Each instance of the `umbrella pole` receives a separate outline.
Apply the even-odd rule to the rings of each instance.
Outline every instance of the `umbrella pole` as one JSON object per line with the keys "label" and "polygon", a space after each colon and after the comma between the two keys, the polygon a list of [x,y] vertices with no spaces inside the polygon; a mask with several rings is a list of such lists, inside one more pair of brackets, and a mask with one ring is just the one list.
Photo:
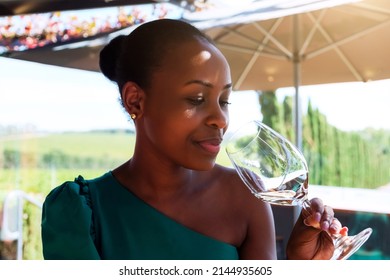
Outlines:
{"label": "umbrella pole", "polygon": [[[300,71],[300,61],[299,46],[300,40],[299,19],[299,15],[294,15],[293,18],[293,62],[293,66],[294,86],[295,90],[294,101],[294,117],[295,139],[295,143],[299,150],[302,151],[302,116],[300,100],[299,91],[301,74]],[[298,218],[301,211],[301,207],[297,206],[294,209],[293,213],[294,223]]]}
{"label": "umbrella pole", "polygon": [[294,123],[295,131],[295,143],[299,150],[302,151],[302,118],[301,105],[299,92],[300,70],[300,65],[299,61],[293,63],[294,69],[294,82],[295,88],[294,103],[295,104],[294,109],[294,119],[295,125]]}
{"label": "umbrella pole", "polygon": [[299,150],[302,150],[302,117],[300,100],[299,91],[301,75],[300,74],[300,65],[299,42],[300,41],[299,34],[299,15],[293,15],[293,48],[294,46],[293,55],[293,66],[294,86],[295,90],[294,101],[294,111],[295,133],[295,143]]}

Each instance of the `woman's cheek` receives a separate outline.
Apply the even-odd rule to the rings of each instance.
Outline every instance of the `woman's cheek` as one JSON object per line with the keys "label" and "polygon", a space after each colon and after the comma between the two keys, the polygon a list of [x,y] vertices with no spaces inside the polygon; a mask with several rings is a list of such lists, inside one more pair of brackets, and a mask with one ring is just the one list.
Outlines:
{"label": "woman's cheek", "polygon": [[194,116],[196,110],[194,109],[196,108],[191,108],[193,109],[187,109],[185,112],[185,114],[186,118],[190,119],[191,118]]}

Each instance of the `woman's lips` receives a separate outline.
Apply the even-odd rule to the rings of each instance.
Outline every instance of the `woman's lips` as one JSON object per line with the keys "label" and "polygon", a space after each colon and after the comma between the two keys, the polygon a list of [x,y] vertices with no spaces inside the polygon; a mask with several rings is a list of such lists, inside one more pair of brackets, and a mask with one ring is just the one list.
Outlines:
{"label": "woman's lips", "polygon": [[218,154],[220,150],[220,145],[221,141],[219,140],[204,140],[206,141],[202,141],[198,142],[201,147],[206,151],[212,154]]}

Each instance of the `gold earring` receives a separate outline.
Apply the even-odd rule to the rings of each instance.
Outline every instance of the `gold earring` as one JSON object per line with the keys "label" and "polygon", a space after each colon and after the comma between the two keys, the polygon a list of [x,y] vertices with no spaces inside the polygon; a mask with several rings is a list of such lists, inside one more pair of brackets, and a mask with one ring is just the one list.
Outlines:
{"label": "gold earring", "polygon": [[131,119],[135,120],[137,116],[135,115],[137,114],[131,113],[130,115]]}

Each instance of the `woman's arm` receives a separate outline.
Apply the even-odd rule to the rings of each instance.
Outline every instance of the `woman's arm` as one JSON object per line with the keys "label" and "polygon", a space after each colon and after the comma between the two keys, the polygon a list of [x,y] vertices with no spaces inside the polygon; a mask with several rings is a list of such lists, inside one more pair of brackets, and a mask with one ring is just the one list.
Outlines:
{"label": "woman's arm", "polygon": [[248,201],[248,206],[250,213],[246,237],[242,245],[239,250],[240,259],[271,260],[277,259],[276,248],[276,243],[274,223],[273,214],[270,205],[257,199],[251,194],[255,198]]}
{"label": "woman's arm", "polygon": [[80,259],[93,260],[100,259],[91,234],[92,224],[92,211],[85,196],[80,190],[79,184],[72,182],[67,182],[52,190],[46,198],[43,206],[42,219],[42,233],[43,255],[45,259],[68,260],[82,260]]}

